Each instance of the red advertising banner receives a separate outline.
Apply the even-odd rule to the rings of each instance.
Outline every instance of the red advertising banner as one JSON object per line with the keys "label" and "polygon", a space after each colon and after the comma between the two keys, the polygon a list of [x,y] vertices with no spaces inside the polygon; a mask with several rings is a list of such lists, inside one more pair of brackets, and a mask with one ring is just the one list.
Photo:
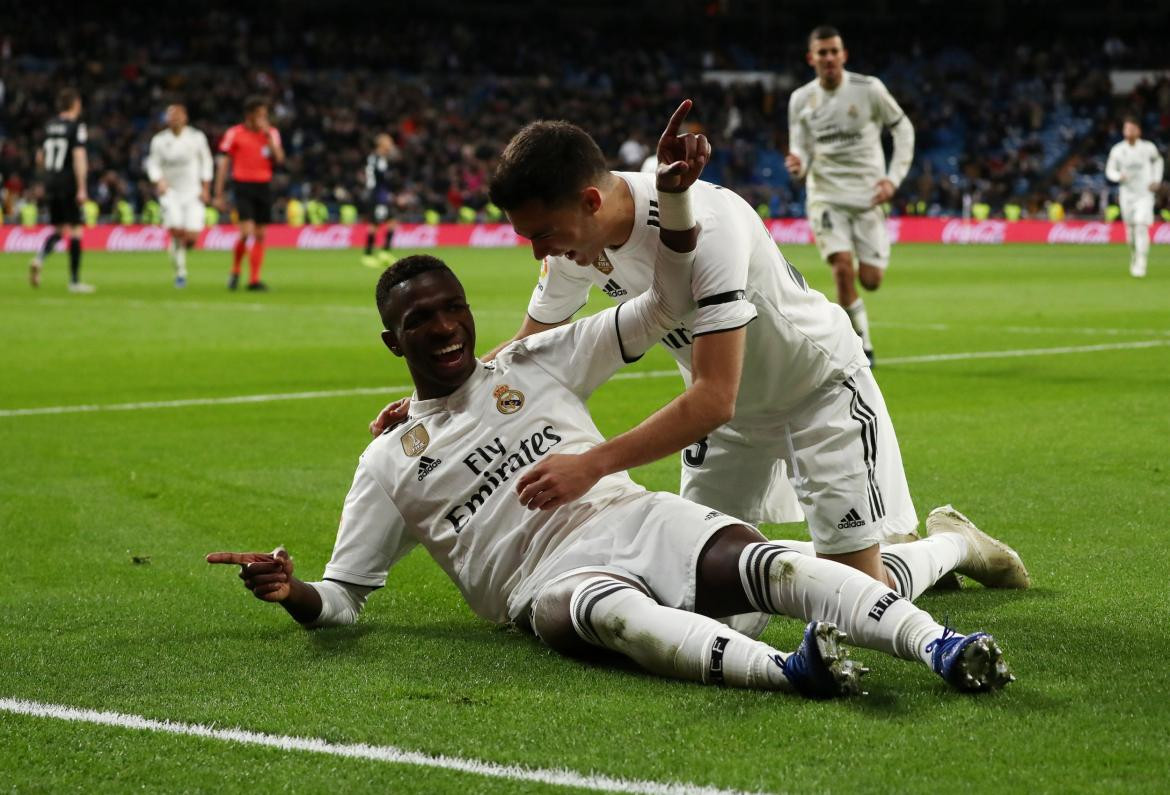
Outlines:
{"label": "red advertising banner", "polygon": [[[1009,243],[1116,244],[1125,243],[1125,229],[1122,224],[1088,221],[1051,222],[1038,220],[1005,221],[1001,220],[974,221],[950,218],[901,218],[887,219],[891,243],[938,243],[968,245],[993,245]],[[491,247],[512,247],[526,244],[507,224],[464,225],[458,224],[400,224],[394,236],[395,248],[432,248],[452,246]],[[332,224],[316,226],[271,225],[267,229],[267,246],[275,248],[320,249],[347,249],[365,246],[365,226]],[[95,226],[84,230],[83,247],[91,251],[163,251],[169,240],[164,228],[149,226]],[[51,227],[0,226],[0,252],[36,252],[50,232]],[[781,246],[813,243],[812,232],[806,219],[774,219],[765,222],[774,239]],[[202,231],[198,247],[213,250],[231,250],[239,236],[235,226],[215,226]],[[1170,244],[1170,224],[1160,222],[1152,227],[1153,244]]]}

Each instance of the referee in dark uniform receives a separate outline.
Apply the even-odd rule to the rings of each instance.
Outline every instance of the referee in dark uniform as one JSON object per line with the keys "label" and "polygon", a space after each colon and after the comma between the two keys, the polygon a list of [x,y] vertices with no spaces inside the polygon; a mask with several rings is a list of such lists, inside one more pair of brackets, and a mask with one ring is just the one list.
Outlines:
{"label": "referee in dark uniform", "polygon": [[43,261],[67,232],[69,236],[70,293],[93,293],[95,288],[80,281],[82,229],[81,207],[87,199],[87,158],[85,146],[87,134],[85,125],[79,121],[82,108],[80,96],[75,89],[65,88],[60,91],[57,98],[58,115],[46,124],[44,140],[36,155],[37,167],[43,174],[52,232],[45,240],[39,252],[29,263],[30,285],[39,287]]}

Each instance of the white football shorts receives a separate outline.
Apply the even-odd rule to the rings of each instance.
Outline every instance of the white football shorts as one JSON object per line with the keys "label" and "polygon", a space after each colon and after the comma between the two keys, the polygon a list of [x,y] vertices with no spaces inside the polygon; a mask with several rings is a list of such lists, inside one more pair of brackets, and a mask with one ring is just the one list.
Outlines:
{"label": "white football shorts", "polygon": [[1153,224],[1154,216],[1154,204],[1153,195],[1129,200],[1123,197],[1121,203],[1122,219],[1126,225],[1142,225],[1149,226]]}
{"label": "white football shorts", "polygon": [[[509,616],[527,615],[532,602],[545,588],[566,577],[586,572],[608,572],[639,582],[647,593],[664,606],[694,612],[699,558],[705,545],[716,531],[726,526],[746,523],[737,518],[669,493],[645,492],[620,499],[598,510],[596,516],[576,530],[564,543],[562,548],[546,558],[518,585],[509,601]],[[757,638],[767,624],[767,615],[752,613],[727,621],[738,630]]]}
{"label": "white football shorts", "polygon": [[159,201],[162,209],[163,226],[168,229],[177,229],[191,231],[198,231],[204,229],[205,207],[198,197],[182,196],[176,194],[171,190],[160,197]]}
{"label": "white football shorts", "polygon": [[852,252],[856,262],[884,269],[889,266],[890,246],[884,211],[877,207],[864,209],[814,202],[807,207],[807,214],[820,255],[826,262],[831,255],[843,252]]}

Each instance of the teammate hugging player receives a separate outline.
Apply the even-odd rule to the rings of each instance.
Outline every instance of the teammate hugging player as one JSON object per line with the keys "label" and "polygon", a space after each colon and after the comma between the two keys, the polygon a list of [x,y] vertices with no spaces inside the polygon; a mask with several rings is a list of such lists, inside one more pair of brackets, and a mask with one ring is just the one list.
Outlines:
{"label": "teammate hugging player", "polygon": [[272,197],[270,187],[274,166],[284,163],[284,154],[278,130],[270,125],[267,99],[251,96],[244,103],[245,122],[229,128],[220,143],[214,200],[221,211],[225,211],[224,188],[230,158],[236,208],[239,219],[239,238],[234,248],[228,288],[234,291],[238,286],[242,260],[246,251],[248,237],[254,239],[249,254],[250,277],[247,289],[253,291],[266,291],[267,287],[260,279],[265,249],[265,226],[271,222]]}
{"label": "teammate hugging player", "polygon": [[[390,135],[384,133],[377,135],[375,149],[367,158],[365,169],[365,194],[363,202],[363,217],[367,225],[367,238],[362,263],[368,267],[378,267],[392,263],[395,259],[390,250],[393,236],[397,225],[397,220],[394,215],[394,189],[393,172],[399,153]],[[373,255],[378,228],[385,225],[385,232],[382,249],[378,256]]]}
{"label": "teammate hugging player", "polygon": [[208,201],[213,168],[212,157],[206,136],[199,130],[188,126],[187,108],[179,102],[167,106],[165,113],[167,127],[152,137],[146,167],[148,177],[155,186],[162,210],[163,223],[170,233],[170,256],[175,273],[174,286],[180,288],[186,287],[188,274],[186,264],[187,251],[193,248],[204,225],[205,205]]}
{"label": "teammate hugging player", "polygon": [[[865,306],[856,289],[855,278],[868,290],[878,290],[889,261],[889,243],[882,204],[890,199],[909,170],[913,157],[914,127],[879,79],[846,71],[847,52],[836,28],[821,25],[810,34],[807,61],[815,69],[817,78],[792,93],[788,110],[790,149],[785,165],[795,178],[807,177],[806,212],[821,256],[832,266],[839,304],[846,309],[872,366],[874,353]],[[891,130],[894,148],[887,172],[881,144],[881,127]]]}
{"label": "teammate hugging player", "polygon": [[[361,458],[343,512],[334,551],[321,582],[297,580],[288,553],[211,553],[207,561],[242,565],[241,578],[258,599],[280,603],[293,618],[310,627],[353,623],[371,593],[386,584],[388,570],[420,542],[458,587],[472,610],[489,621],[514,622],[563,654],[588,655],[600,649],[623,654],[655,674],[712,684],[795,692],[814,699],[856,693],[863,670],[844,656],[834,624],[860,645],[926,664],[959,691],[986,691],[1012,681],[996,642],[986,633],[956,634],[882,584],[847,566],[802,554],[781,542],[771,542],[738,520],[671,494],[646,492],[621,471],[603,477],[583,496],[552,511],[527,511],[510,486],[558,451],[583,452],[603,443],[585,404],[590,394],[624,364],[637,359],[674,325],[690,305],[690,282],[699,238],[688,192],[710,153],[691,136],[676,136],[678,113],[663,136],[655,202],[660,206],[660,232],[650,289],[626,304],[514,343],[488,363],[474,358],[475,324],[462,287],[450,269],[431,256],[409,256],[383,273],[376,292],[386,347],[405,359],[416,388],[409,419],[375,439]],[[790,655],[734,630],[716,618],[753,610],[810,620],[799,648]],[[977,531],[955,528],[954,541],[970,551],[993,541]]]}
{"label": "teammate hugging player", "polygon": [[1130,251],[1130,275],[1136,278],[1145,277],[1147,270],[1147,260],[1150,242],[1149,229],[1153,222],[1154,198],[1162,180],[1164,164],[1158,149],[1152,142],[1141,139],[1140,121],[1134,116],[1127,116],[1123,125],[1123,140],[1112,147],[1106,164],[1106,178],[1119,184],[1120,204]]}
{"label": "teammate hugging player", "polygon": [[81,206],[87,199],[87,156],[85,146],[87,138],[86,125],[80,121],[82,103],[78,92],[70,87],[59,91],[56,106],[59,114],[45,125],[45,140],[36,155],[37,168],[43,171],[50,221],[53,231],[44,241],[39,251],[29,264],[29,280],[32,287],[39,287],[43,261],[65,234],[69,235],[68,247],[70,269],[69,292],[82,294],[93,293],[95,288],[80,281],[82,242]]}

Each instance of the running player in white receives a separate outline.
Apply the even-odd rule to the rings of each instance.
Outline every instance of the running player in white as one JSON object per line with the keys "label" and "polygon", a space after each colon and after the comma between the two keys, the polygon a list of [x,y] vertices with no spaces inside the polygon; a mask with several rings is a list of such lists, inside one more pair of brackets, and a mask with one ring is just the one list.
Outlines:
{"label": "running player in white", "polygon": [[1107,179],[1119,183],[1120,204],[1130,251],[1130,274],[1138,279],[1146,275],[1148,253],[1150,244],[1149,229],[1153,222],[1155,192],[1159,189],[1163,176],[1164,162],[1157,148],[1152,142],[1141,139],[1140,121],[1135,117],[1125,117],[1123,128],[1123,140],[1114,145],[1109,154],[1105,171]]}
{"label": "running player in white", "polygon": [[204,225],[205,205],[210,199],[210,183],[213,172],[213,160],[205,133],[187,125],[188,115],[184,105],[176,103],[168,106],[165,113],[167,127],[152,138],[146,163],[147,176],[155,186],[162,209],[163,221],[171,236],[170,257],[175,271],[174,286],[180,288],[186,287],[188,275],[186,261],[187,251],[193,248]]}
{"label": "running player in white", "polygon": [[[785,164],[794,178],[807,178],[806,211],[820,254],[833,268],[838,302],[847,312],[871,365],[875,360],[865,304],[858,294],[855,279],[867,290],[878,290],[889,262],[889,242],[882,205],[890,199],[909,170],[913,158],[914,130],[906,115],[879,79],[845,71],[847,54],[837,29],[821,25],[810,34],[807,58],[817,77],[791,94],[788,111],[790,148]],[[881,128],[889,129],[893,139],[893,154],[887,170],[881,143]]]}
{"label": "running player in white", "polygon": [[[600,479],[585,495],[553,511],[526,511],[512,491],[512,482],[559,450],[582,453],[603,443],[585,404],[590,394],[624,364],[644,354],[675,321],[670,316],[688,304],[687,282],[697,239],[683,191],[664,212],[654,287],[631,302],[513,344],[488,363],[474,358],[475,324],[461,284],[443,262],[425,255],[410,256],[385,271],[376,289],[385,345],[405,359],[416,388],[409,419],[377,437],[362,456],[344,507],[333,554],[320,581],[306,582],[294,577],[293,561],[283,547],[268,553],[214,552],[207,562],[241,565],[240,577],[258,599],[278,603],[306,628],[353,624],[370,594],[387,583],[388,570],[418,544],[423,545],[479,616],[498,623],[514,622],[563,654],[583,656],[601,649],[623,654],[655,674],[692,681],[826,698],[859,692],[862,669],[837,646],[840,639],[925,664],[959,691],[997,690],[1013,680],[995,639],[985,633],[957,634],[877,581],[846,566],[802,554],[782,542],[771,542],[738,520],[670,494],[646,492],[621,471]],[[729,627],[719,617],[753,610],[810,621],[797,651],[787,654]],[[943,528],[936,538],[948,541],[983,573],[1000,577],[1019,562],[1003,557],[994,540],[965,523]]]}

